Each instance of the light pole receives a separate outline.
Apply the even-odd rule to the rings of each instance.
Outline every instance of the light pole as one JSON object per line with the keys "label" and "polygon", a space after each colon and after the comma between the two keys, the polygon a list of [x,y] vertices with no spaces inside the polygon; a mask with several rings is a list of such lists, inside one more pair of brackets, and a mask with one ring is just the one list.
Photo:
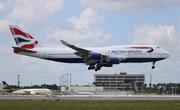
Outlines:
{"label": "light pole", "polygon": [[59,94],[60,92],[60,81],[61,77],[57,78],[59,79]]}
{"label": "light pole", "polygon": [[152,82],[152,77],[150,73],[150,92],[151,94],[151,90]]}
{"label": "light pole", "polygon": [[18,76],[18,87],[20,87],[20,83],[19,79],[20,75],[16,75]]}
{"label": "light pole", "polygon": [[71,72],[70,74],[70,87],[71,85]]}
{"label": "light pole", "polygon": [[69,79],[68,75],[69,77],[69,73],[68,73],[64,75],[65,77],[65,81],[63,82],[66,82],[66,86],[70,85],[68,84],[69,80]]}
{"label": "light pole", "polygon": [[69,86],[69,73],[67,73],[67,86]]}

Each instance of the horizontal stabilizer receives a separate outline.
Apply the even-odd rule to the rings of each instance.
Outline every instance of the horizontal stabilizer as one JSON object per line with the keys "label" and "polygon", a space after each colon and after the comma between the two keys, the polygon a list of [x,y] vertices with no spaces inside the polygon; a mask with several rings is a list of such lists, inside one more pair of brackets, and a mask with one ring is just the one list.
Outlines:
{"label": "horizontal stabilizer", "polygon": [[38,53],[36,51],[24,49],[19,47],[11,47],[20,52],[31,53]]}

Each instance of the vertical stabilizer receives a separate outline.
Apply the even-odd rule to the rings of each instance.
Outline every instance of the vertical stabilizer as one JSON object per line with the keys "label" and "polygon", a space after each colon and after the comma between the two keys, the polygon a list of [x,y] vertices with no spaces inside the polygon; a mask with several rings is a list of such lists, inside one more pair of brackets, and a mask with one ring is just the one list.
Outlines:
{"label": "vertical stabilizer", "polygon": [[3,85],[3,89],[13,89],[4,81],[2,81]]}
{"label": "vertical stabilizer", "polygon": [[33,49],[36,45],[37,47],[38,41],[31,36],[31,35],[26,32],[21,28],[19,26],[13,25],[8,26],[10,27],[11,32],[18,47],[25,49]]}

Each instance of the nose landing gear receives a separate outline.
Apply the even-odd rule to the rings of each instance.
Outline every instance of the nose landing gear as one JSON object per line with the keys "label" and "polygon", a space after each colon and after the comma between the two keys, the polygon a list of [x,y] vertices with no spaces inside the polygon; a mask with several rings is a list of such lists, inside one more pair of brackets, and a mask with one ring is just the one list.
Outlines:
{"label": "nose landing gear", "polygon": [[153,62],[152,70],[153,69],[155,69],[155,63],[157,62]]}

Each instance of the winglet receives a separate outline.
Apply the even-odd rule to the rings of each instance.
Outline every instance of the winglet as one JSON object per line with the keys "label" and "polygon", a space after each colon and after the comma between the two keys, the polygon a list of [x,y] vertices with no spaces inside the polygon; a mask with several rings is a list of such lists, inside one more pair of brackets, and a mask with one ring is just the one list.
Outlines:
{"label": "winglet", "polygon": [[70,44],[64,41],[65,40],[60,40],[62,44],[67,46],[70,45]]}
{"label": "winglet", "polygon": [[71,48],[74,49],[75,45],[70,44],[63,40],[60,40],[62,44]]}

